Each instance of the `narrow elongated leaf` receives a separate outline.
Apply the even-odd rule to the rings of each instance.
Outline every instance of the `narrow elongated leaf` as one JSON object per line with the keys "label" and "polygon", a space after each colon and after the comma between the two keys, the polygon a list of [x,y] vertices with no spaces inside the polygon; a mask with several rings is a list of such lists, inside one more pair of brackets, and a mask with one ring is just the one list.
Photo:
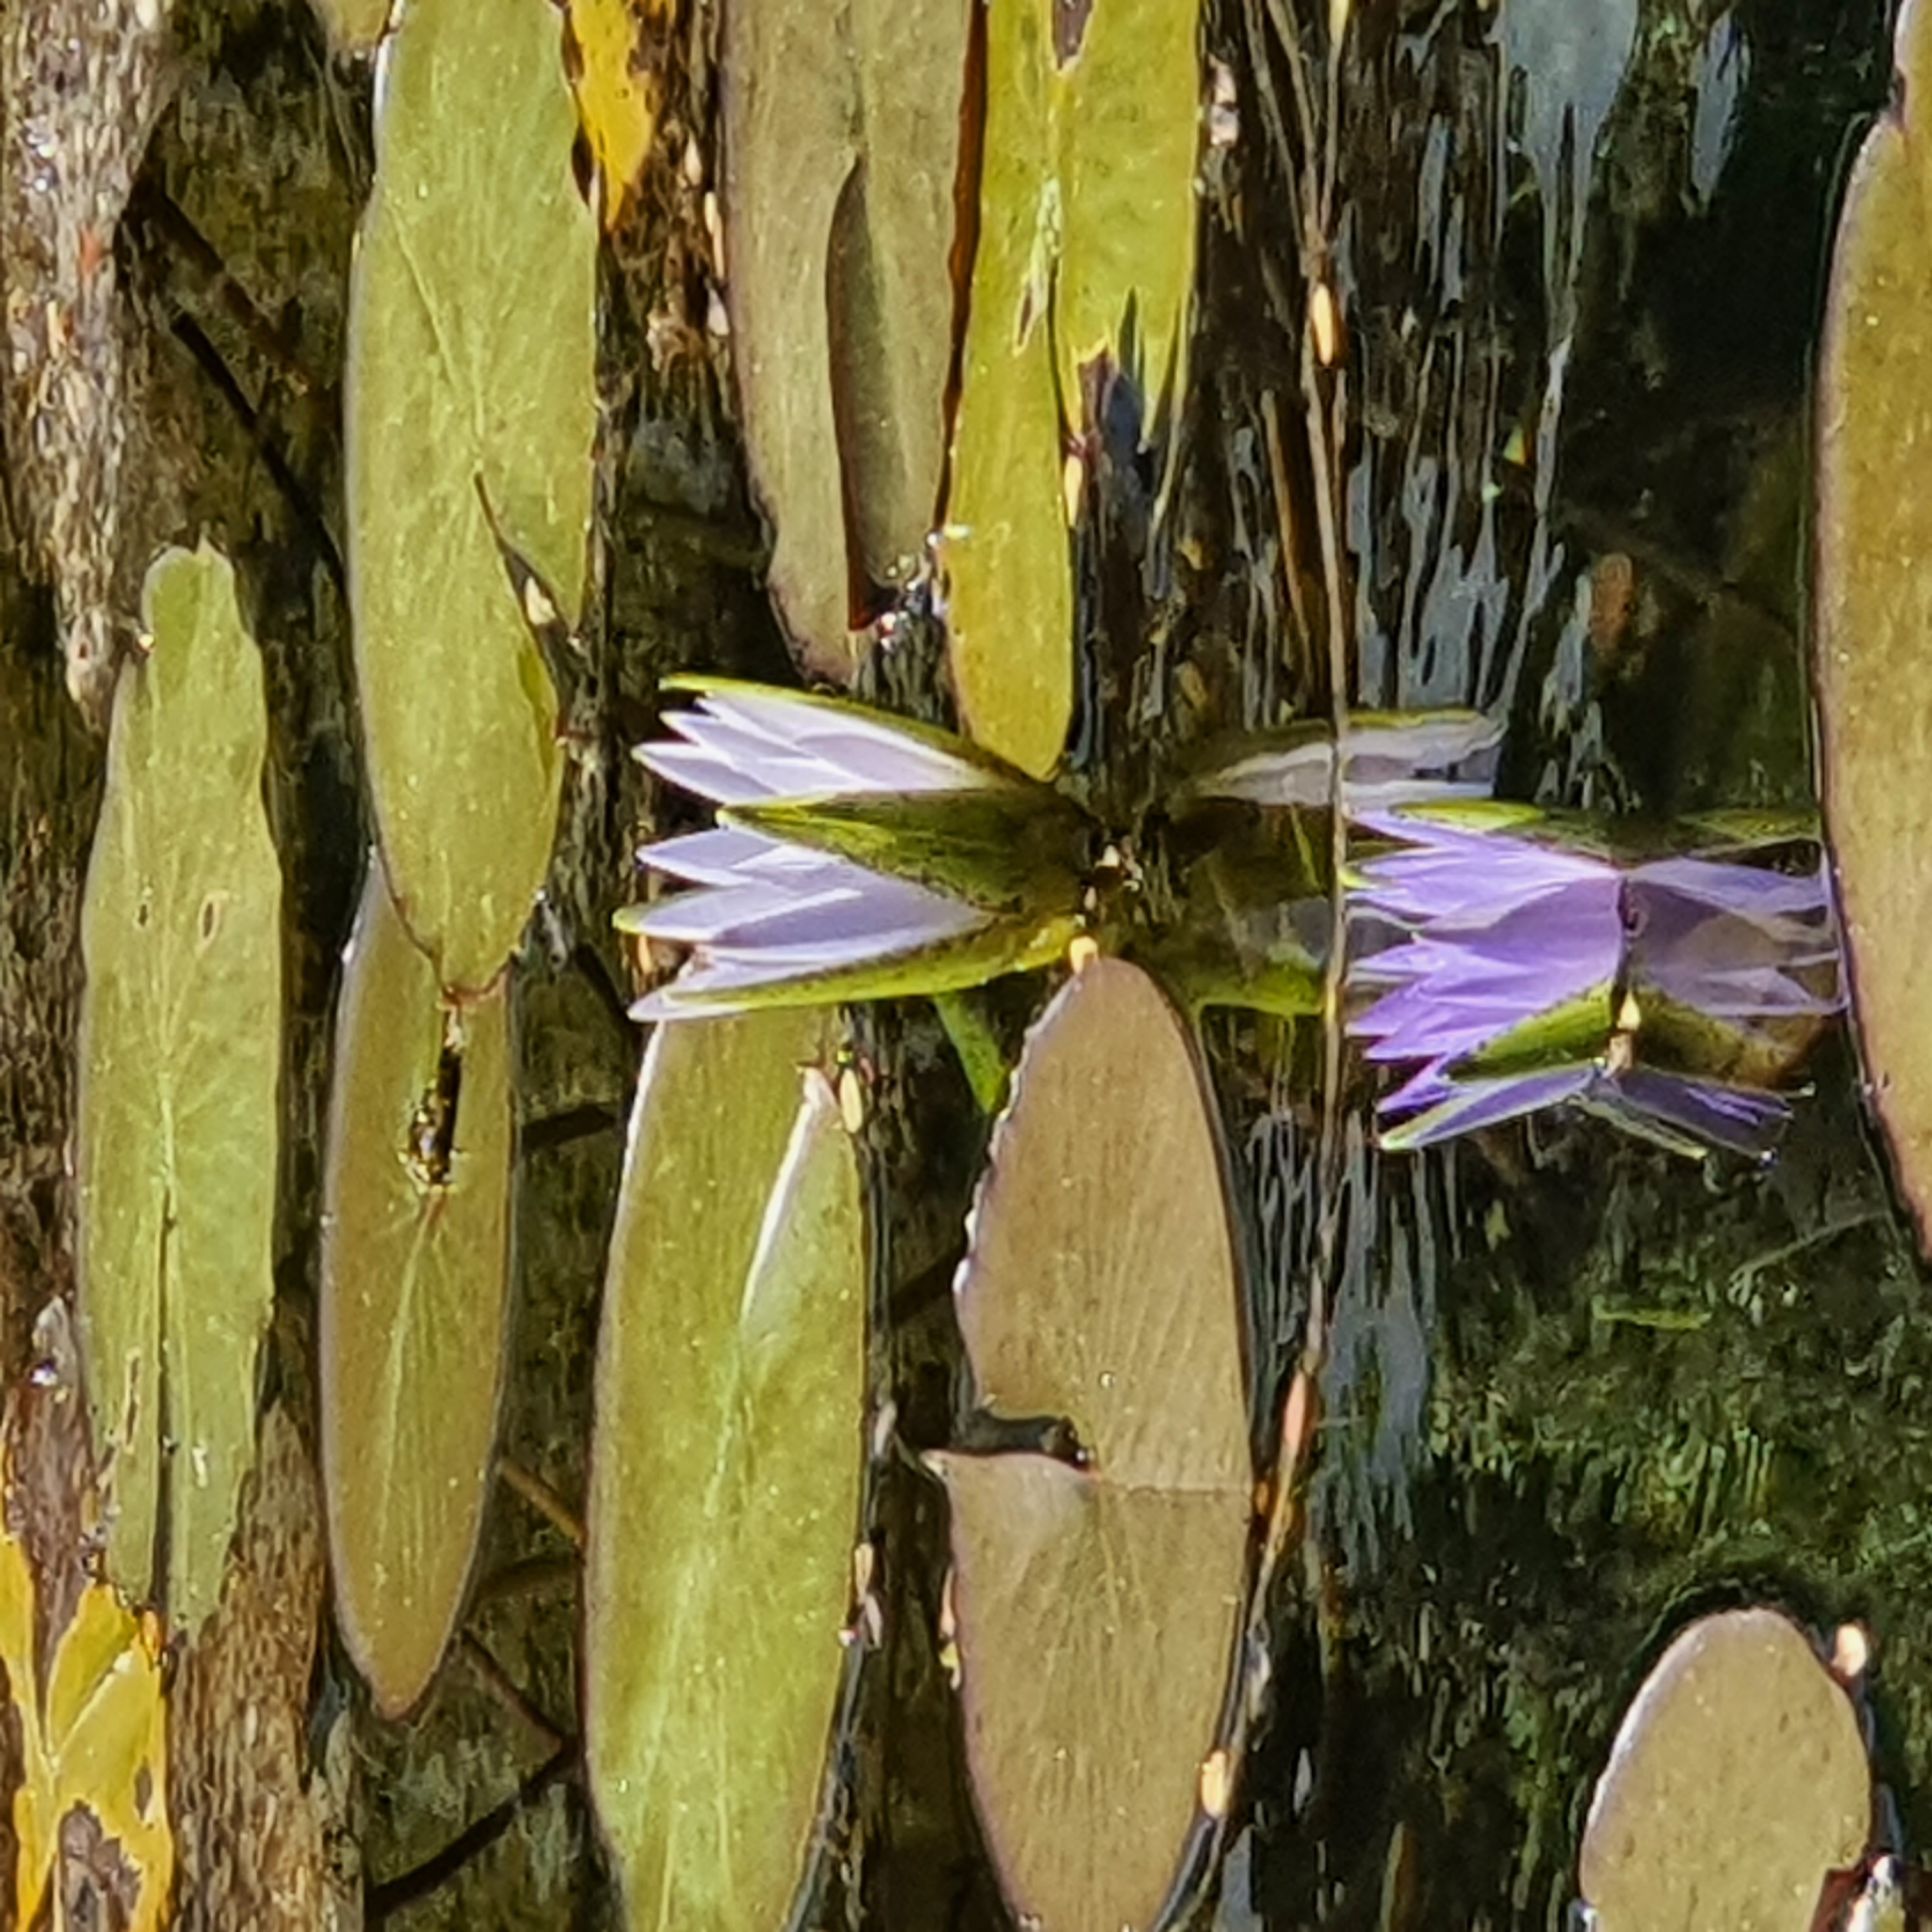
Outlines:
{"label": "narrow elongated leaf", "polygon": [[722,63],[725,160],[722,195],[734,362],[753,482],[775,530],[770,585],[798,656],[814,675],[844,679],[856,662],[853,626],[869,590],[901,584],[918,568],[936,514],[944,452],[944,392],[955,340],[950,255],[969,8],[964,0],[866,0],[830,10],[810,0],[764,0],[724,10]]}
{"label": "narrow elongated leaf", "polygon": [[1924,724],[1932,699],[1932,495],[1916,484],[1932,436],[1932,4],[1906,0],[1896,25],[1899,105],[1872,128],[1851,173],[1840,218],[1820,365],[1816,480],[1816,661],[1827,826],[1835,862],[1855,1013],[1872,1092],[1924,1244],[1932,1244],[1932,1047],[1923,998],[1923,963],[1932,950],[1932,740]]}
{"label": "narrow elongated leaf", "polygon": [[1719,1926],[1772,1932],[1811,1932],[1828,1875],[1862,1856],[1871,1821],[1870,1773],[1856,1714],[1803,1634],[1777,1611],[1750,1608],[1704,1618],[1679,1635],[1663,1654],[1626,1714],[1591,1804],[1581,1854],[1580,1883],[1600,1932],[1696,1932]]}
{"label": "narrow elongated leaf", "polygon": [[580,600],[591,500],[596,229],[570,171],[578,118],[562,70],[557,12],[520,0],[413,0],[383,52],[375,192],[359,238],[352,282],[345,426],[352,614],[368,770],[381,843],[400,906],[448,986],[476,992],[488,984],[518,941],[548,865],[560,780],[555,692],[508,583],[487,510],[572,612]]}
{"label": "narrow elongated leaf", "polygon": [[1202,1768],[1223,1736],[1223,1706],[1246,1582],[1252,1480],[1235,1264],[1214,1126],[1188,1040],[1146,975],[1118,960],[1091,964],[1055,1000],[1030,1039],[975,1214],[958,1312],[980,1399],[1003,1417],[1064,1417],[1087,1454],[1078,1466],[1030,1453],[933,1457],[952,1502],[953,1596],[970,1771],[988,1842],[1015,1916],[1054,1932],[1142,1932],[1159,1918],[1199,1825]]}
{"label": "narrow elongated leaf", "polygon": [[826,1081],[800,1069],[826,1052],[824,1016],[790,1012],[658,1030],[639,1087],[603,1307],[586,1574],[586,1727],[592,1796],[622,1880],[632,1927],[693,1932],[781,1926],[809,1866],[844,1660],[838,1639],[848,1598],[863,1464],[866,1239],[857,1159]]}
{"label": "narrow elongated leaf", "polygon": [[1064,442],[1087,430],[1082,372],[1103,357],[1123,368],[1144,397],[1150,427],[1180,368],[1192,266],[1200,88],[1196,0],[1097,0],[1088,9],[1020,0],[987,10],[987,100],[976,256],[942,550],[954,679],[964,716],[975,737],[1024,770],[1042,776],[1058,761],[1073,706],[1072,581],[1063,483]]}
{"label": "narrow elongated leaf", "polygon": [[386,1714],[406,1711],[426,1690],[458,1617],[479,1532],[492,1463],[508,1282],[511,1155],[507,976],[484,996],[455,1005],[440,994],[434,966],[410,938],[374,858],[344,968],[327,1158],[319,1343],[322,1460],[336,1611],[346,1646]]}
{"label": "narrow elongated leaf", "polygon": [[[116,1581],[138,1600],[164,1589],[177,1622],[191,1628],[217,1602],[240,1485],[254,1456],[256,1349],[272,1306],[282,989],[280,872],[262,795],[266,728],[260,658],[242,626],[228,563],[207,547],[166,554],[150,571],[143,598],[152,651],[124,669],[116,697],[106,784],[82,910],[87,983],[82,1014],[77,1149],[82,1330],[96,1442],[110,1455],[109,1563]],[[164,1559],[155,1546],[164,1487],[169,1534]]]}

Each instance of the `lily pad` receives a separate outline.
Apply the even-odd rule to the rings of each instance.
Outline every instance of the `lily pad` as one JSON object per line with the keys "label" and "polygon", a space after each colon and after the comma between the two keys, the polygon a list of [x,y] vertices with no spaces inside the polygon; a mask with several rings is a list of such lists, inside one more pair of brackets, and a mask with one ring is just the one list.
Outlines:
{"label": "lily pad", "polygon": [[1664,1653],[1627,1713],[1592,1802],[1582,1850],[1580,1881],[1599,1932],[1699,1932],[1718,1925],[1742,1932],[1810,1932],[1829,1874],[1857,1864],[1864,1852],[1871,1820],[1870,1772],[1856,1714],[1804,1634],[1780,1612],[1759,1607],[1706,1617],[1681,1634]]}
{"label": "lily pad", "polygon": [[775,530],[769,584],[802,664],[813,674],[843,680],[855,668],[860,640],[853,634],[870,595],[904,583],[920,566],[937,512],[945,453],[945,390],[956,339],[950,256],[970,12],[967,0],[863,0],[830,12],[812,0],[764,0],[724,10],[722,56],[725,154],[722,196],[734,359],[753,482]]}
{"label": "lily pad", "polygon": [[952,1598],[971,1780],[986,1839],[1015,1917],[1054,1932],[1142,1932],[1158,1921],[1209,1819],[1201,1803],[1204,1769],[1227,1734],[1224,1711],[1248,1578],[1252,1486],[1239,1286],[1213,1114],[1186,1033],[1148,977],[1124,962],[1094,962],[1058,994],[1028,1041],[974,1219],[970,1249],[958,1292],[959,1316],[980,1400],[1002,1418],[1062,1418],[1083,1452],[1076,1462],[1029,1451],[932,1457],[952,1502]]}
{"label": "lily pad", "polygon": [[1836,868],[1855,1012],[1871,1092],[1924,1244],[1932,1246],[1932,1066],[1922,991],[1922,963],[1932,948],[1932,740],[1923,728],[1932,682],[1924,640],[1932,630],[1932,496],[1910,484],[1932,445],[1932,4],[1906,0],[1895,30],[1900,105],[1874,125],[1852,167],[1840,217],[1820,368],[1816,520],[1816,682],[1820,714],[1826,818]]}
{"label": "lily pad", "polygon": [[1043,776],[1059,761],[1073,704],[1072,579],[1063,470],[1066,442],[1087,430],[1082,372],[1102,358],[1123,368],[1144,398],[1150,423],[1180,383],[1193,262],[1200,91],[1196,0],[1096,0],[1086,8],[1021,0],[987,10],[986,104],[976,253],[941,553],[953,677],[964,721],[976,738],[1025,771]]}
{"label": "lily pad", "polygon": [[571,174],[578,116],[562,69],[558,14],[522,0],[414,0],[384,46],[376,128],[377,174],[352,269],[344,424],[354,652],[370,788],[384,856],[404,918],[448,987],[476,992],[489,984],[517,943],[548,867],[560,784],[556,692],[506,573],[491,520],[572,613],[581,598],[592,490],[596,229]]}
{"label": "lily pad", "polygon": [[846,1670],[838,1636],[848,1604],[864,1459],[867,1240],[859,1162],[828,1083],[806,1069],[826,1052],[825,1016],[788,1011],[657,1030],[640,1082],[603,1306],[586,1570],[585,1726],[591,1790],[626,1894],[632,1927],[724,1932],[782,1924],[813,1864],[830,1741]]}
{"label": "lily pad", "polygon": [[454,1630],[474,1558],[492,1468],[508,1274],[512,1149],[507,974],[484,995],[458,1004],[440,992],[435,969],[403,926],[380,865],[373,860],[345,962],[327,1155],[319,1336],[321,1456],[336,1610],[346,1646],[386,1715],[406,1712],[426,1690]]}
{"label": "lily pad", "polygon": [[110,1456],[109,1570],[137,1600],[163,1591],[177,1623],[191,1629],[218,1602],[242,1481],[254,1459],[257,1348],[272,1309],[282,994],[281,878],[263,794],[266,724],[261,658],[242,625],[229,563],[207,547],[166,553],[150,570],[143,594],[150,651],[124,668],[117,690],[104,794],[82,914],[86,982],[82,1010],[77,1143],[81,1327],[96,1443]]}

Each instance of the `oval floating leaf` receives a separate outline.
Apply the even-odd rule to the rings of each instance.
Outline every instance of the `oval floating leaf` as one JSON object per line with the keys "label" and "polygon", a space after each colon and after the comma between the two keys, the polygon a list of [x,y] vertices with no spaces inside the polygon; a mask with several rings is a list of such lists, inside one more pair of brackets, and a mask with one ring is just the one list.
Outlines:
{"label": "oval floating leaf", "polygon": [[1932,744],[1922,722],[1932,698],[1932,496],[1910,483],[1932,445],[1932,251],[1926,241],[1932,190],[1932,4],[1907,0],[1896,27],[1900,105],[1873,127],[1852,170],[1840,218],[1820,365],[1816,482],[1816,666],[1828,832],[1835,862],[1853,1005],[1871,1090],[1924,1245],[1932,1246],[1932,1061],[1922,992],[1922,962],[1932,950]]}
{"label": "oval floating leaf", "polygon": [[734,364],[752,479],[774,530],[770,586],[802,663],[813,674],[844,680],[855,667],[854,620],[868,592],[902,584],[920,565],[936,513],[944,454],[944,394],[954,344],[954,294],[950,266],[969,9],[964,0],[862,0],[830,12],[812,0],[766,0],[724,10],[722,58],[725,156],[722,191]]}
{"label": "oval floating leaf", "polygon": [[[82,915],[86,983],[81,1013],[77,1144],[81,1326],[96,1443],[110,1456],[109,1569],[136,1600],[163,1590],[176,1622],[191,1629],[217,1603],[241,1484],[254,1456],[256,1351],[272,1305],[282,991],[280,871],[262,795],[266,728],[261,659],[242,624],[229,563],[208,547],[165,554],[149,571],[143,596],[150,653],[124,667],[117,688],[106,779]],[[167,1547],[156,1547],[165,1486]]]}
{"label": "oval floating leaf", "polygon": [[1665,1652],[1627,1713],[1589,1808],[1579,1879],[1600,1932],[1702,1932],[1704,1928],[1754,1928],[1756,1932],[1810,1932],[1828,1874],[1857,1863],[1864,1851],[1871,1816],[1870,1775],[1856,1714],[1802,1632],[1776,1611],[1756,1608],[1708,1616],[1681,1634]]}
{"label": "oval floating leaf", "polygon": [[603,1306],[586,1570],[586,1727],[591,1789],[629,1902],[630,1925],[699,1932],[782,1925],[809,1864],[844,1663],[838,1636],[847,1606],[862,1474],[867,1244],[857,1157],[827,1083],[800,1070],[826,1050],[825,1016],[793,1011],[656,1031],[638,1094]]}
{"label": "oval floating leaf", "polygon": [[352,271],[345,432],[353,640],[370,787],[384,856],[404,916],[448,987],[476,992],[488,984],[517,943],[548,864],[560,782],[555,691],[508,580],[490,519],[573,612],[580,600],[591,505],[596,228],[571,176],[577,116],[562,71],[555,10],[520,0],[414,0],[384,49],[376,180]]}
{"label": "oval floating leaf", "polygon": [[1199,1826],[1202,1770],[1223,1733],[1222,1714],[1247,1580],[1252,1484],[1238,1277],[1213,1118],[1184,1028],[1145,974],[1120,961],[1093,963],[1058,996],[1029,1040],[978,1204],[958,1297],[960,1319],[981,1400],[1005,1418],[1064,1417],[1087,1454],[1078,1466],[1031,1453],[934,1456],[952,1503],[953,1595],[970,1766],[986,1835],[1016,1916],[1056,1932],[1138,1932],[1158,1919]]}
{"label": "oval floating leaf", "polygon": [[373,856],[344,973],[327,1156],[319,1332],[321,1456],[336,1610],[346,1647],[386,1715],[406,1712],[427,1689],[458,1618],[480,1529],[492,1465],[507,1295],[512,1126],[508,1094],[508,976],[483,997],[458,1005],[440,994],[434,966],[410,938]]}
{"label": "oval floating leaf", "polygon": [[1085,9],[1039,0],[987,10],[987,100],[976,255],[942,550],[952,674],[962,714],[974,736],[1027,772],[1043,776],[1058,762],[1073,708],[1072,581],[1063,476],[1064,441],[1088,430],[1082,372],[1102,358],[1122,367],[1142,395],[1150,424],[1179,374],[1192,268],[1200,85],[1196,0],[1098,0]]}

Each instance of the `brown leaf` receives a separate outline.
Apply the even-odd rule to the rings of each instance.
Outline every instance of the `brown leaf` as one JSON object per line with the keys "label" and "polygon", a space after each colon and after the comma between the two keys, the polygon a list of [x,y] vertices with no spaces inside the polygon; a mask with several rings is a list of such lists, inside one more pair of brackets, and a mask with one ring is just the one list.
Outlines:
{"label": "brown leaf", "polygon": [[1080,1467],[1031,1453],[934,1456],[952,1503],[953,1600],[970,1771],[986,1839],[1015,1914],[1052,1932],[1118,1932],[1158,1918],[1210,1822],[1200,1803],[1203,1768],[1226,1736],[1228,1687],[1247,1583],[1252,1484],[1238,1279],[1214,1118],[1182,1024],[1145,974],[1122,962],[1092,963],[1058,994],[1030,1038],[978,1204],[958,1298],[961,1322],[980,1397],[1002,1418],[1063,1417],[1086,1454]]}

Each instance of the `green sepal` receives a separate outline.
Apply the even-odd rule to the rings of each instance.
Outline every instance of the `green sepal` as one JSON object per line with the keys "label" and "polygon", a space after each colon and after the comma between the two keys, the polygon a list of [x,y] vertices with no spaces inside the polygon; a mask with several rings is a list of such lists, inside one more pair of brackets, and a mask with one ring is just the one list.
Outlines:
{"label": "green sepal", "polygon": [[670,1003],[691,1012],[755,1010],[932,995],[967,990],[1013,974],[1037,970],[1059,962],[1082,928],[1078,916],[1069,914],[1038,922],[996,921],[968,935],[902,953],[753,986],[719,989],[714,993],[682,991],[674,980],[659,991]]}
{"label": "green sepal", "polygon": [[1454,1064],[1448,1071],[1456,1081],[1510,1078],[1596,1060],[1604,1052],[1615,1028],[1614,988],[1607,981],[1576,998],[1551,1007],[1498,1035]]}
{"label": "green sepal", "polygon": [[1019,794],[992,790],[885,795],[730,808],[720,813],[721,821],[850,860],[874,872],[901,878],[988,912],[1035,919],[1078,907],[1086,871],[1091,825],[1078,808],[1042,786]]}

